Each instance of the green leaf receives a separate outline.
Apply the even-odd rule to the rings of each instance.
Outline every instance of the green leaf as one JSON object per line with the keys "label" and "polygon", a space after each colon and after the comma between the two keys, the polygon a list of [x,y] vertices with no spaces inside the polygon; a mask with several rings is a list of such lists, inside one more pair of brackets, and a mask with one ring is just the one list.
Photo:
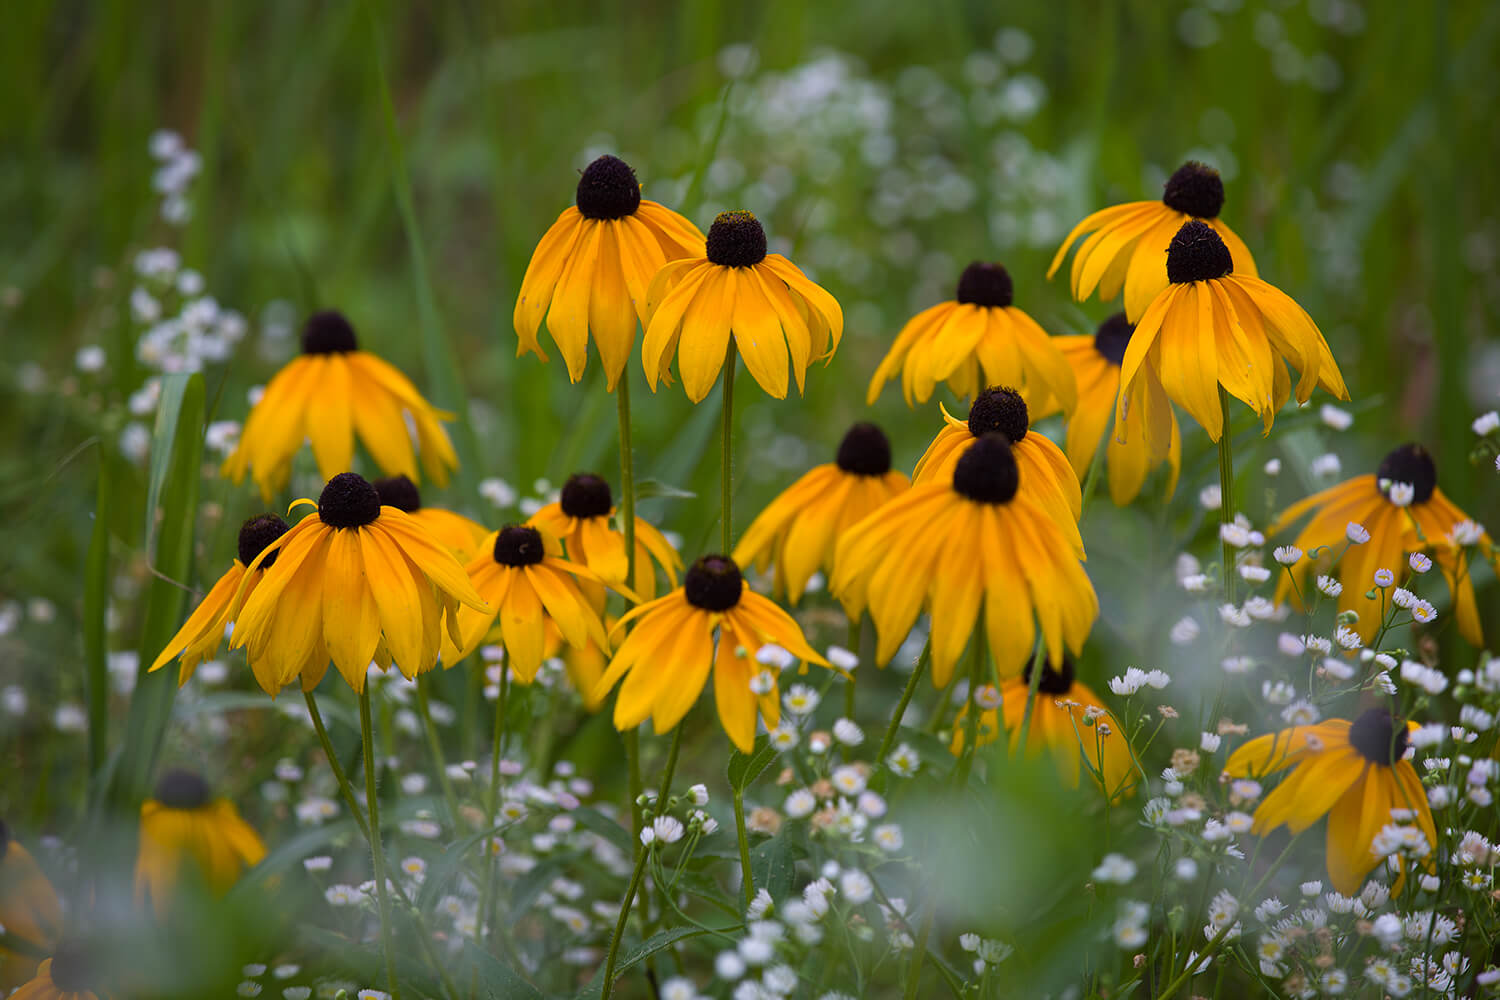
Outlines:
{"label": "green leaf", "polygon": [[592,807],[580,807],[569,814],[587,829],[608,839],[627,856],[633,855],[635,848],[630,832]]}
{"label": "green leaf", "polygon": [[[361,982],[378,981],[383,988],[386,984],[384,955],[379,948],[366,947],[325,929],[308,924],[297,928],[297,937],[300,942],[325,960],[338,973]],[[443,994],[442,985],[436,976],[426,970],[424,964],[409,956],[416,953],[417,949],[397,949],[395,961],[398,979],[416,996],[437,997]]]}
{"label": "green leaf", "polygon": [[131,699],[118,767],[108,801],[118,816],[134,816],[147,792],[168,723],[177,686],[176,670],[144,671],[180,626],[188,595],[181,584],[190,574],[201,471],[206,390],[200,374],[163,376],[161,400],[152,439],[147,514],[146,553],[154,574],[146,592],[138,654],[141,667]]}
{"label": "green leaf", "polygon": [[470,942],[466,945],[462,957],[466,964],[456,978],[457,982],[467,985],[472,977],[475,981],[473,990],[465,995],[476,998],[493,998],[497,1000],[543,1000],[544,995],[531,983],[497,958]]}
{"label": "green leaf", "polygon": [[747,755],[736,749],[732,752],[726,771],[728,780],[732,788],[742,793],[752,783],[774,762],[779,752],[771,744],[768,736],[762,735],[758,741],[753,754]]}
{"label": "green leaf", "polygon": [[[617,977],[648,958],[680,941],[706,934],[707,930],[691,927],[678,927],[659,932],[619,959],[614,970]],[[592,1000],[601,996],[604,971],[602,965],[588,985],[581,991],[575,995],[574,1000]]]}
{"label": "green leaf", "polygon": [[83,606],[83,633],[85,688],[89,724],[88,733],[89,764],[92,779],[96,782],[103,766],[108,743],[107,736],[109,684],[107,675],[106,618],[109,599],[109,549],[110,545],[109,512],[112,506],[112,480],[109,461],[101,450],[95,511],[85,568]]}
{"label": "green leaf", "polygon": [[776,900],[783,900],[791,893],[797,861],[807,856],[806,849],[787,835],[781,835],[759,844],[750,851],[751,870],[754,886],[758,889],[764,889]]}

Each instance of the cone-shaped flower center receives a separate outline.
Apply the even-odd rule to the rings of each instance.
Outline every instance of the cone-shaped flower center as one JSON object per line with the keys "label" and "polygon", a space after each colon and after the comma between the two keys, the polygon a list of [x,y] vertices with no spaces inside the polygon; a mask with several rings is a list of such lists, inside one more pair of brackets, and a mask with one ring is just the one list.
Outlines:
{"label": "cone-shaped flower center", "polygon": [[381,505],[394,507],[408,513],[413,513],[421,509],[422,504],[418,486],[405,474],[377,480],[373,484],[379,497]]}
{"label": "cone-shaped flower center", "polygon": [[569,517],[583,519],[608,516],[613,507],[611,489],[606,480],[593,474],[575,474],[568,479],[561,491],[560,506],[564,514]]}
{"label": "cone-shaped flower center", "polygon": [[345,316],[336,310],[316,312],[307,319],[302,334],[303,351],[307,354],[326,354],[356,351],[358,347],[354,329]]}
{"label": "cone-shaped flower center", "polygon": [[962,304],[970,304],[987,307],[1006,307],[1011,305],[1013,300],[1013,282],[1005,267],[998,263],[974,261],[964,270],[957,285],[956,300]]}
{"label": "cone-shaped flower center", "polygon": [[1215,230],[1206,223],[1193,219],[1184,224],[1173,238],[1167,250],[1167,271],[1171,283],[1184,283],[1221,278],[1233,271],[1233,261],[1229,249]]}
{"label": "cone-shaped flower center", "polygon": [[721,555],[706,555],[697,560],[688,570],[684,579],[685,598],[696,608],[720,613],[734,607],[739,603],[743,587],[743,580],[739,568],[731,558]]}
{"label": "cone-shaped flower center", "polygon": [[380,495],[372,484],[356,473],[346,472],[334,476],[325,486],[318,500],[318,514],[323,523],[335,529],[357,528],[374,522],[379,516],[381,504]]}
{"label": "cone-shaped flower center", "polygon": [[1168,180],[1164,186],[1163,203],[1175,210],[1197,218],[1216,218],[1222,209],[1224,198],[1224,190],[1222,180],[1217,170],[1195,161],[1187,161]]}
{"label": "cone-shaped flower center", "polygon": [[[266,513],[248,519],[243,523],[238,536],[237,554],[242,565],[247,566],[268,546],[277,540],[288,530],[288,526],[282,518],[273,513]],[[279,554],[279,550],[270,554],[261,564],[260,570],[270,569]]]}
{"label": "cone-shaped flower center", "polygon": [[590,219],[617,219],[634,214],[641,203],[640,186],[631,167],[615,156],[605,155],[595,160],[583,171],[576,190],[575,203],[580,213]]}
{"label": "cone-shaped flower center", "polygon": [[61,993],[68,994],[100,991],[101,984],[92,960],[94,949],[88,943],[80,941],[68,941],[59,945],[53,953],[50,974],[53,984]]}
{"label": "cone-shaped flower center", "polygon": [[1029,427],[1029,411],[1025,401],[1018,392],[1008,387],[991,387],[981,392],[972,404],[968,417],[968,429],[976,439],[990,433],[1002,433],[1013,446],[1024,439]]}
{"label": "cone-shaped flower center", "polygon": [[188,810],[200,808],[210,801],[211,791],[206,781],[197,773],[183,769],[170,769],[161,776],[152,795],[157,801],[171,809]]}
{"label": "cone-shaped flower center", "polygon": [[717,265],[733,267],[748,267],[759,263],[765,258],[767,251],[767,239],[762,225],[752,213],[740,210],[720,213],[713,222],[706,238],[706,255],[708,260]]}
{"label": "cone-shaped flower center", "polygon": [[1437,474],[1434,460],[1422,445],[1415,443],[1407,443],[1389,452],[1379,464],[1376,475],[1377,483],[1406,483],[1413,487],[1412,503],[1424,503],[1430,499],[1437,487]]}
{"label": "cone-shaped flower center", "polygon": [[545,556],[545,547],[542,536],[537,529],[524,525],[507,525],[498,532],[493,549],[493,558],[499,564],[514,568],[524,567],[542,562]]}
{"label": "cone-shaped flower center", "polygon": [[877,425],[867,422],[855,423],[847,432],[838,449],[836,459],[837,466],[845,472],[856,475],[873,477],[885,475],[891,469],[891,450],[887,436]]}
{"label": "cone-shaped flower center", "polygon": [[1375,708],[1365,712],[1351,724],[1348,735],[1349,743],[1370,762],[1386,766],[1392,766],[1404,757],[1408,746],[1408,733],[1406,725],[1392,716],[1387,710]]}
{"label": "cone-shaped flower center", "polygon": [[1019,471],[1008,440],[998,432],[984,435],[974,442],[959,459],[955,467],[952,484],[955,491],[973,501],[992,504],[1008,503],[1016,494],[1019,484]]}
{"label": "cone-shaped flower center", "polygon": [[1123,312],[1113,315],[1100,324],[1094,338],[1094,347],[1099,354],[1115,366],[1121,366],[1135,325],[1130,323]]}
{"label": "cone-shaped flower center", "polygon": [[[1062,697],[1068,694],[1072,687],[1075,679],[1075,667],[1070,657],[1065,657],[1060,670],[1056,670],[1044,659],[1043,664],[1043,671],[1038,684],[1038,692]],[[1029,684],[1032,676],[1032,664],[1028,662],[1023,671],[1023,680]]]}

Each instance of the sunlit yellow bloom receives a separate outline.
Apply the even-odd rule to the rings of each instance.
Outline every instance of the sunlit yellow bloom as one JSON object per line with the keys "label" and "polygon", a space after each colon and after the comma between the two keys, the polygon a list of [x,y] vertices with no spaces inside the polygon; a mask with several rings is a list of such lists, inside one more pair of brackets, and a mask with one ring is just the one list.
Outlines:
{"label": "sunlit yellow bloom", "polygon": [[1168,244],[1184,223],[1197,219],[1214,228],[1230,251],[1236,273],[1256,277],[1256,265],[1245,243],[1218,217],[1224,201],[1224,187],[1217,171],[1191,160],[1178,169],[1166,183],[1162,199],[1121,204],[1089,215],[1068,234],[1055,256],[1047,275],[1051,280],[1074,242],[1085,233],[1094,233],[1082,242],[1072,264],[1070,281],[1073,297],[1082,302],[1097,289],[1101,301],[1113,300],[1124,287],[1125,312],[1132,321],[1138,321],[1152,300],[1167,286],[1166,253]]}
{"label": "sunlit yellow bloom", "polygon": [[[276,564],[242,602],[230,648],[247,648],[250,665],[263,689],[272,694],[300,675],[305,691],[317,686],[331,660],[353,689],[361,693],[371,661],[388,670],[393,661],[407,678],[434,668],[443,630],[456,641],[458,604],[487,609],[454,556],[412,517],[393,507],[381,505],[375,487],[355,473],[341,473],[328,481],[312,512],[279,539]],[[262,553],[247,568],[247,578],[257,570],[268,553]]]}
{"label": "sunlit yellow bloom", "polygon": [[[1066,452],[1079,479],[1084,478],[1115,413],[1119,396],[1121,364],[1134,328],[1121,312],[1107,319],[1093,336],[1061,336],[1055,339],[1074,371],[1079,391],[1078,406],[1067,421]],[[1137,381],[1133,398],[1124,402],[1126,424],[1109,435],[1106,451],[1109,491],[1114,504],[1124,506],[1139,494],[1149,470],[1165,461],[1168,466],[1166,498],[1174,494],[1181,462],[1181,437],[1174,411],[1159,381],[1148,366]]]}
{"label": "sunlit yellow bloom", "polygon": [[577,474],[570,477],[561,491],[559,500],[541,508],[527,520],[546,534],[562,540],[569,560],[587,567],[602,580],[603,584],[580,578],[580,587],[596,610],[602,612],[605,599],[604,585],[625,585],[643,601],[655,598],[657,584],[653,559],[673,587],[682,568],[680,557],[670,543],[655,526],[637,516],[634,533],[636,550],[634,579],[627,582],[628,562],[624,534],[612,524],[616,514],[609,485],[602,477],[586,474]]}
{"label": "sunlit yellow bloom", "polygon": [[[223,464],[222,473],[238,484],[250,473],[267,502],[288,484],[294,457],[309,440],[322,478],[328,479],[352,466],[356,436],[383,473],[419,479],[418,458],[425,473],[439,485],[444,485],[459,461],[441,422],[454,416],[431,406],[403,373],[373,354],[359,350],[354,330],[343,314],[327,310],[310,316],[302,333],[303,354],[287,364],[271,380],[245,422],[238,446]],[[415,452],[407,421],[415,428]]]}
{"label": "sunlit yellow bloom", "polygon": [[[58,898],[50,882],[30,854],[12,835],[7,825],[0,820],[0,925],[7,936],[43,953],[50,952],[57,942],[62,929],[62,914]],[[28,952],[7,949],[0,944],[0,994],[8,991],[31,979],[37,968],[39,958]]]}
{"label": "sunlit yellow bloom", "polygon": [[548,553],[548,542],[537,528],[524,525],[511,525],[489,534],[466,570],[476,592],[488,603],[483,608],[459,608],[456,634],[443,642],[443,663],[450,667],[477,649],[494,631],[506,650],[509,666],[521,683],[531,684],[544,659],[547,621],[554,623],[567,643],[577,648],[592,640],[607,649],[608,643],[600,616],[573,578],[602,584],[602,580],[587,568]]}
{"label": "sunlit yellow bloom", "polygon": [[873,376],[867,394],[867,403],[873,406],[884,384],[900,374],[907,405],[928,401],[938,382],[944,382],[959,397],[972,398],[985,386],[1002,384],[1016,387],[1039,415],[1058,409],[1070,414],[1077,401],[1073,375],[1052,338],[1026,313],[1013,305],[1012,278],[1001,264],[974,261],[959,279],[955,299],[926,309],[907,322]]}
{"label": "sunlit yellow bloom", "polygon": [[[1253,739],[1232,754],[1225,767],[1226,775],[1257,779],[1290,767],[1294,769],[1261,803],[1255,812],[1252,832],[1262,836],[1285,824],[1293,834],[1301,833],[1327,814],[1327,865],[1331,883],[1340,894],[1356,895],[1366,876],[1382,859],[1370,850],[1375,837],[1385,825],[1393,823],[1392,810],[1410,811],[1432,850],[1439,846],[1425,788],[1407,756],[1412,723],[1402,724],[1383,709],[1370,709],[1352,722],[1334,718],[1312,726],[1291,728]],[[1392,895],[1401,890],[1399,880]]]}
{"label": "sunlit yellow bloom", "polygon": [[171,909],[175,891],[182,880],[218,895],[227,892],[247,869],[262,861],[267,850],[257,833],[243,820],[231,800],[223,798],[214,799],[206,782],[197,774],[183,770],[170,770],[161,777],[152,796],[142,804],[138,854],[134,880],[137,904],[150,904],[160,918]]}
{"label": "sunlit yellow bloom", "polygon": [[[1077,788],[1085,759],[1094,782],[1117,799],[1133,793],[1137,776],[1124,728],[1089,687],[1076,680],[1074,663],[1066,657],[1059,671],[1044,663],[1028,734],[1027,757],[1048,753],[1067,786]],[[983,747],[998,738],[997,724],[1003,722],[1011,755],[1018,753],[1029,689],[1031,665],[1028,661],[1021,674],[1002,681],[999,691],[1001,702],[999,709],[982,709],[976,725],[976,743]],[[968,712],[974,708],[974,699],[967,699],[955,720],[950,749],[956,756],[964,749]]]}
{"label": "sunlit yellow bloom", "polygon": [[674,728],[697,700],[712,668],[716,703],[721,723],[735,746],[745,753],[753,751],[757,714],[769,728],[778,724],[780,710],[776,664],[761,664],[756,657],[763,645],[775,644],[801,660],[827,666],[827,662],[810,647],[797,623],[773,602],[744,586],[739,567],[729,557],[714,555],[701,557],[686,573],[683,586],[624,615],[616,629],[639,619],[616,651],[595,690],[599,699],[624,677],[614,711],[614,724],[622,731],[634,728],[650,717],[658,734]]}
{"label": "sunlit yellow bloom", "polygon": [[838,449],[835,462],[813,468],[777,497],[756,517],[736,547],[732,558],[740,565],[754,564],[761,573],[775,560],[774,592],[794,604],[800,600],[809,579],[817,570],[832,574],[837,541],[848,529],[911,485],[903,473],[891,470],[891,450],[885,434],[875,424],[857,423],[847,432]]}
{"label": "sunlit yellow bloom", "polygon": [[[571,685],[580,696],[586,711],[595,712],[602,707],[604,693],[597,688],[609,661],[609,649],[591,637],[581,646],[576,647],[567,644],[558,626],[549,618],[546,622],[546,657],[560,656]],[[613,630],[618,621],[614,615],[607,615],[603,621],[606,635]]]}
{"label": "sunlit yellow bloom", "polygon": [[850,608],[869,610],[878,632],[877,661],[883,665],[894,655],[925,605],[931,613],[931,651],[934,684],[945,687],[982,614],[994,662],[1015,670],[1032,656],[1038,622],[1050,663],[1059,668],[1066,649],[1078,653],[1100,609],[1095,591],[1055,517],[1030,496],[1007,439],[997,432],[976,440],[956,463],[951,481],[917,484],[847,532],[839,545],[831,591]]}
{"label": "sunlit yellow bloom", "polygon": [[614,156],[604,155],[592,162],[582,173],[575,196],[575,206],[565,209],[539,242],[524,276],[512,319],[520,341],[516,357],[532,352],[547,360],[536,338],[544,316],[574,383],[580,381],[587,362],[590,332],[605,370],[607,388],[612,391],[629,358],[639,321],[646,324],[647,289],[656,273],[666,262],[701,254],[705,236],[689,220],[655,202],[643,199],[633,169]]}
{"label": "sunlit yellow bloom", "polygon": [[1080,559],[1086,558],[1077,522],[1082,512],[1082,494],[1078,479],[1061,450],[1046,436],[1030,430],[1030,412],[1024,399],[1013,389],[998,387],[983,390],[971,406],[966,420],[957,420],[940,404],[945,424],[914,468],[913,483],[950,483],[959,459],[977,439],[991,433],[1002,433],[1011,445],[1012,454],[1029,497],[1054,519]]}
{"label": "sunlit yellow bloom", "polygon": [[843,333],[843,313],[836,299],[781,254],[767,253],[766,235],[759,221],[747,211],[721,213],[712,225],[698,256],[666,263],[654,277],[647,294],[643,362],[651,389],[668,372],[674,355],[688,397],[696,404],[710,392],[726,359],[731,335],[748,370],[765,392],[779,399],[787,396],[789,365],[801,393],[807,368],[814,360],[830,361]]}
{"label": "sunlit yellow bloom", "polygon": [[1214,229],[1201,221],[1190,221],[1173,237],[1167,255],[1167,273],[1172,283],[1150,302],[1132,334],[1122,363],[1118,426],[1128,427],[1127,407],[1135,397],[1147,369],[1159,377],[1165,392],[1195,418],[1215,442],[1221,437],[1223,417],[1218,387],[1257,411],[1268,434],[1276,413],[1293,391],[1286,365],[1288,361],[1301,373],[1294,393],[1299,402],[1307,402],[1316,384],[1341,399],[1349,399],[1343,378],[1324,338],[1310,316],[1288,296],[1257,277],[1235,273],[1229,249]]}
{"label": "sunlit yellow bloom", "polygon": [[256,557],[279,540],[289,530],[286,522],[277,515],[268,513],[244,521],[238,536],[238,556],[227,571],[220,577],[174,637],[167,644],[147,671],[159,670],[175,656],[180,655],[179,684],[185,684],[201,662],[214,656],[224,636],[225,626],[234,620],[244,601],[252,594],[266,572],[276,564],[277,550],[269,551],[254,573],[247,577],[246,566],[255,561]]}
{"label": "sunlit yellow bloom", "polygon": [[81,941],[68,941],[59,946],[50,957],[33,966],[35,973],[9,1000],[108,1000],[111,994],[104,989],[105,978],[98,968],[95,958],[97,947]]}
{"label": "sunlit yellow bloom", "polygon": [[[1268,529],[1268,535],[1282,532],[1311,511],[1314,515],[1296,536],[1293,544],[1307,552],[1323,548],[1320,558],[1296,562],[1277,582],[1276,601],[1309,597],[1310,572],[1334,572],[1342,585],[1338,608],[1359,614],[1354,627],[1367,643],[1379,631],[1384,613],[1391,611],[1391,588],[1377,588],[1373,577],[1377,570],[1388,569],[1399,583],[1405,575],[1409,552],[1429,552],[1447,580],[1460,633],[1473,645],[1483,647],[1482,629],[1470,573],[1467,545],[1477,546],[1481,554],[1493,561],[1496,554],[1489,536],[1440,490],[1434,460],[1420,444],[1404,444],[1386,455],[1373,475],[1358,476],[1292,504]],[[1369,541],[1361,545],[1348,544],[1346,530],[1351,521],[1369,532]],[[1342,552],[1336,567],[1329,569],[1334,557]]]}
{"label": "sunlit yellow bloom", "polygon": [[464,516],[444,509],[424,506],[417,485],[405,475],[376,480],[374,484],[383,506],[392,506],[408,514],[453,554],[460,563],[466,563],[473,558],[483,540],[490,532],[485,526]]}

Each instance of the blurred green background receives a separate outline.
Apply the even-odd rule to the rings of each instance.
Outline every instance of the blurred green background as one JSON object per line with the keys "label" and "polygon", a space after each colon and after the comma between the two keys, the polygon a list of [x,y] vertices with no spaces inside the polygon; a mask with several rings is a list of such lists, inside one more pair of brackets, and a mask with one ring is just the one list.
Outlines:
{"label": "blurred green background", "polygon": [[[1353,475],[1406,437],[1425,439],[1437,455],[1444,487],[1479,520],[1497,521],[1493,469],[1469,466],[1470,420],[1500,395],[1500,226],[1493,105],[1500,4],[1318,0],[1092,3],[509,4],[74,2],[9,3],[0,43],[0,378],[0,497],[7,526],[0,597],[54,602],[47,640],[4,641],[6,678],[34,685],[40,701],[77,695],[79,589],[99,453],[139,488],[145,477],[130,448],[131,398],[154,372],[137,354],[144,326],[130,315],[138,252],[174,247],[221,307],[243,313],[248,331],[227,360],[205,364],[210,420],[244,420],[247,394],[291,355],[296,318],[320,306],[344,309],[369,347],[405,368],[437,404],[466,413],[455,434],[467,464],[443,501],[494,522],[519,516],[480,497],[480,480],[501,476],[524,497],[587,467],[616,476],[614,412],[594,362],[576,387],[558,360],[516,359],[511,317],[518,282],[538,237],[572,198],[578,171],[598,152],[616,152],[634,165],[646,192],[706,226],[718,209],[747,207],[761,214],[774,241],[844,303],[848,333],[832,363],[809,374],[806,398],[771,401],[746,380],[739,395],[738,525],[811,464],[829,460],[846,425],[869,414],[862,401],[870,373],[907,316],[946,297],[969,259],[1001,259],[1015,275],[1017,302],[1053,333],[1088,332],[1113,306],[1070,303],[1064,283],[1044,281],[1045,266],[1068,227],[1096,207],[1159,195],[1161,181],[1186,157],[1219,167],[1229,192],[1224,214],[1256,254],[1262,275],[1302,302],[1328,335],[1354,395],[1355,427],[1340,437],[1309,416],[1266,443],[1247,428],[1238,465],[1241,502],[1255,519],[1316,484],[1310,458],[1336,449]],[[1085,527],[1109,631],[1130,640],[1134,661],[1162,642],[1167,611],[1143,610],[1145,574],[1163,572],[1203,520],[1194,498],[1217,474],[1208,442],[1190,431],[1175,512],[1091,510]],[[682,535],[689,560],[715,537],[717,394],[695,410],[676,387],[650,395],[634,364],[638,475],[698,492],[702,500],[651,500],[645,512]],[[220,572],[233,526],[260,507],[251,490],[207,480],[198,578]],[[150,137],[171,128],[202,158],[184,203],[164,213]],[[875,409],[908,469],[939,426],[935,402],[912,413],[891,386]],[[139,559],[142,489],[117,489],[116,549],[138,585],[149,573]],[[133,645],[129,580],[119,586],[118,644]],[[1274,485],[1259,470],[1272,455],[1287,461]],[[293,495],[317,491],[308,466]]]}

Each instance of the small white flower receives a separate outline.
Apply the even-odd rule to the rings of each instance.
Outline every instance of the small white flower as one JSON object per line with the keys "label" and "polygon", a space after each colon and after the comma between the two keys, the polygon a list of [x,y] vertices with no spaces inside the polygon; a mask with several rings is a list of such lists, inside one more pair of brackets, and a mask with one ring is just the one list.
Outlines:
{"label": "small white flower", "polygon": [[920,755],[906,743],[902,743],[886,758],[886,763],[895,774],[902,777],[910,777],[916,773],[920,766]]}
{"label": "small white flower", "polygon": [[709,794],[706,785],[698,783],[691,786],[689,790],[689,800],[693,806],[701,807],[707,804],[709,800]]}
{"label": "small white flower", "polygon": [[691,980],[684,977],[673,977],[661,983],[660,992],[660,1000],[698,1000],[699,995],[696,986]]}
{"label": "small white flower", "polygon": [[1092,877],[1095,881],[1123,885],[1133,880],[1137,873],[1137,866],[1134,861],[1119,853],[1110,853],[1105,856],[1101,862],[1092,872]]}
{"label": "small white flower", "polygon": [[1341,647],[1348,650],[1359,649],[1362,645],[1362,641],[1357,631],[1348,626],[1340,625],[1336,631],[1335,638]]}
{"label": "small white flower", "polygon": [[357,904],[361,899],[361,895],[355,887],[344,883],[339,883],[328,887],[324,892],[325,899],[333,906],[344,906]]}
{"label": "small white flower", "polygon": [[1419,574],[1423,574],[1429,571],[1432,565],[1432,561],[1426,554],[1419,552],[1412,552],[1409,556],[1408,561],[1410,566],[1413,571]]}
{"label": "small white flower", "polygon": [[1388,569],[1383,568],[1375,570],[1373,577],[1376,586],[1382,589],[1392,586],[1394,582],[1394,573]]}
{"label": "small white flower", "polygon": [[681,821],[671,816],[658,816],[653,819],[651,828],[654,832],[656,840],[669,844],[674,843],[681,839],[684,833],[684,827]]}
{"label": "small white flower", "polygon": [[1401,608],[1410,609],[1418,602],[1419,598],[1411,591],[1403,587],[1397,587],[1392,591],[1391,600],[1394,605]]}
{"label": "small white flower", "polygon": [[810,686],[803,684],[794,684],[783,695],[783,704],[789,714],[800,717],[811,714],[817,707],[820,701],[820,696],[816,690]]}
{"label": "small white flower", "polygon": [[1277,476],[1281,472],[1282,466],[1282,461],[1278,458],[1273,458],[1266,461],[1263,466],[1264,473],[1268,476]]}
{"label": "small white flower", "polygon": [[999,688],[991,684],[985,684],[977,688],[972,695],[972,699],[979,708],[986,711],[997,709],[1001,703],[1001,694]]}
{"label": "small white flower", "polygon": [[853,765],[841,765],[833,770],[830,776],[832,784],[842,794],[849,796],[856,796],[866,788],[866,779],[862,769]]}
{"label": "small white flower", "polygon": [[1314,880],[1301,883],[1299,888],[1303,896],[1307,898],[1315,898],[1322,892],[1323,884],[1320,880]]}
{"label": "small white flower", "polygon": [[1474,420],[1471,426],[1476,435],[1485,436],[1500,428],[1500,412],[1492,410],[1485,413]]}
{"label": "small white flower", "polygon": [[851,869],[843,872],[840,878],[839,886],[841,894],[850,902],[857,905],[867,902],[872,898],[874,888],[873,883],[869,876],[862,871]]}
{"label": "small white flower", "polygon": [[884,816],[888,808],[886,800],[874,791],[867,790],[860,793],[857,798],[857,807],[861,813],[873,819],[877,819]]}
{"label": "small white flower", "polygon": [[1207,511],[1219,510],[1222,506],[1222,493],[1220,485],[1211,485],[1201,489],[1198,496],[1200,505]]}
{"label": "small white flower", "polygon": [[826,650],[826,658],[833,667],[846,671],[854,671],[858,666],[861,660],[855,653],[841,646],[833,645]]}
{"label": "small white flower", "polygon": [[797,662],[796,657],[783,647],[774,643],[766,643],[757,650],[755,656],[756,661],[764,666],[773,667],[779,670],[786,670]]}
{"label": "small white flower", "polygon": [[1302,558],[1304,551],[1294,545],[1277,546],[1273,551],[1273,557],[1280,565],[1289,566],[1294,564]]}
{"label": "small white flower", "polygon": [[728,981],[735,981],[744,976],[746,969],[746,964],[736,952],[731,950],[720,951],[715,958],[715,972],[719,978]]}
{"label": "small white flower", "polygon": [[746,921],[755,921],[763,919],[772,908],[774,904],[771,896],[765,887],[757,890],[746,912]]}
{"label": "small white flower", "polygon": [[1370,540],[1370,533],[1365,527],[1357,522],[1351,521],[1346,524],[1346,536],[1351,543],[1355,545],[1362,545],[1366,543]]}
{"label": "small white flower", "polygon": [[1200,749],[1207,753],[1215,753],[1221,746],[1222,738],[1218,733],[1204,732],[1200,732]]}
{"label": "small white flower", "polygon": [[1415,488],[1413,484],[1402,482],[1392,482],[1386,491],[1386,498],[1393,505],[1399,507],[1407,507],[1415,500]]}
{"label": "small white flower", "polygon": [[1172,627],[1170,634],[1170,639],[1174,645],[1187,645],[1194,641],[1200,633],[1200,627],[1197,621],[1191,616],[1185,616],[1177,621]]}
{"label": "small white flower", "polygon": [[1448,536],[1452,543],[1460,548],[1475,545],[1480,542],[1484,534],[1484,527],[1471,519],[1466,519],[1457,523],[1450,531]]}
{"label": "small white flower", "polygon": [[1181,881],[1195,881],[1199,873],[1198,863],[1193,859],[1188,857],[1179,858],[1174,864],[1173,869],[1174,877]]}
{"label": "small white flower", "polygon": [[1333,405],[1324,403],[1320,409],[1320,419],[1327,426],[1337,431],[1347,430],[1353,423],[1353,415],[1347,411]]}
{"label": "small white flower", "polygon": [[1311,474],[1315,477],[1325,477],[1330,478],[1337,477],[1341,471],[1341,462],[1337,454],[1325,453],[1314,458],[1310,465]]}
{"label": "small white flower", "polygon": [[769,738],[772,745],[779,751],[786,751],[796,747],[800,739],[800,735],[796,727],[788,720],[783,720],[776,728],[770,731]]}
{"label": "small white flower", "polygon": [[750,678],[749,687],[752,693],[758,696],[768,695],[775,687],[776,681],[775,675],[768,670],[761,670]]}
{"label": "small white flower", "polygon": [[1317,589],[1330,598],[1336,598],[1341,595],[1343,588],[1342,584],[1336,579],[1330,576],[1324,575],[1319,575],[1316,580]]}
{"label": "small white flower", "polygon": [[863,743],[865,738],[864,732],[853,720],[846,718],[837,719],[832,728],[833,737],[841,744],[848,747],[856,747]]}
{"label": "small white flower", "polygon": [[1242,578],[1248,582],[1253,583],[1261,583],[1265,582],[1269,579],[1271,574],[1269,569],[1261,566],[1251,565],[1243,565],[1239,567],[1239,573]]}
{"label": "small white flower", "polygon": [[801,788],[794,791],[788,795],[783,805],[783,810],[788,817],[796,819],[804,818],[812,813],[817,807],[817,798],[809,789]]}
{"label": "small white flower", "polygon": [[900,826],[896,824],[884,824],[874,828],[872,835],[872,839],[878,847],[887,852],[894,852],[900,850],[904,844],[904,838]]}

